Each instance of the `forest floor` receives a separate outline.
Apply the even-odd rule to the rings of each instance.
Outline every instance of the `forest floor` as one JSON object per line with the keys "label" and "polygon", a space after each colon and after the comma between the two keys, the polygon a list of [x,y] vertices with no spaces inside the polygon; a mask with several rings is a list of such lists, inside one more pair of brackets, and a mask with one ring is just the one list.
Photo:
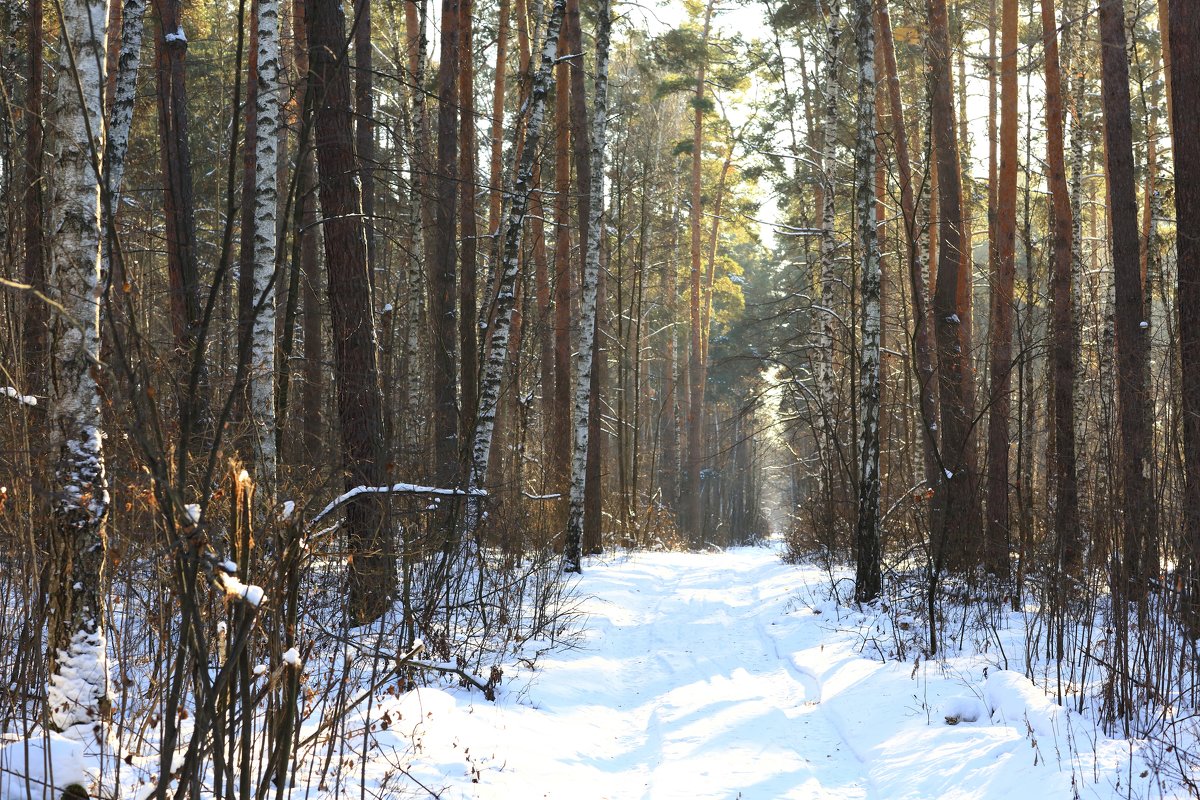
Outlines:
{"label": "forest floor", "polygon": [[[1041,688],[1053,685],[1054,663],[1037,657],[1040,617],[1034,610],[998,613],[982,605],[943,609],[943,655],[926,660],[919,619],[879,603],[859,610],[846,599],[853,587],[843,572],[783,563],[776,549],[763,547],[704,553],[639,553],[591,559],[573,587],[574,602],[549,629],[574,631],[563,641],[527,640],[506,663],[495,702],[451,681],[406,692],[379,691],[367,708],[355,707],[338,733],[323,737],[299,762],[289,800],[426,798],[495,800],[716,799],[1025,800],[1068,798],[1186,798],[1177,787],[1193,734],[1134,741],[1111,738],[1097,725],[1093,702],[1066,697],[1074,711],[1054,703]],[[12,743],[0,752],[0,800],[39,798],[22,754],[43,740]],[[52,736],[57,782],[88,766],[77,744]],[[146,798],[152,788],[131,759],[115,797]],[[322,715],[313,707],[300,728],[303,737],[316,736]]]}
{"label": "forest floor", "polygon": [[[865,615],[831,599],[831,575],[813,566],[787,566],[771,548],[742,548],[719,553],[642,553],[588,564],[580,584],[583,629],[573,647],[552,649],[508,676],[497,703],[462,690],[420,689],[393,701],[393,743],[415,745],[402,760],[407,777],[440,798],[835,798],[1098,798],[1175,796],[1140,744],[1106,738],[1090,718],[1056,706],[1023,673],[1020,615],[981,636],[979,648],[964,634],[957,653],[928,662],[903,648],[906,620],[870,608]],[[377,768],[395,770],[396,760],[379,758]]]}

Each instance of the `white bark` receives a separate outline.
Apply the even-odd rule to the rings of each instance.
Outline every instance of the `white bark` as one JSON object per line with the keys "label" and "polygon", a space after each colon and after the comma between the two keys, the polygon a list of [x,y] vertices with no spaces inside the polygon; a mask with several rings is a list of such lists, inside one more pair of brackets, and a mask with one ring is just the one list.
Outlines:
{"label": "white bark", "polygon": [[596,56],[590,162],[592,179],[589,212],[588,237],[585,250],[579,342],[575,357],[573,418],[574,422],[572,464],[569,496],[568,521],[564,554],[564,568],[568,571],[581,572],[581,549],[584,520],[584,503],[586,468],[589,446],[589,420],[591,383],[600,258],[601,223],[604,189],[604,158],[606,145],[608,70],[611,23],[610,0],[600,0],[597,11]]}
{"label": "white bark", "polygon": [[[839,117],[837,107],[840,29],[840,3],[834,0],[830,5],[826,62],[822,156],[822,188],[823,200],[819,263],[819,303],[814,326],[818,344],[816,358],[816,393],[820,418],[817,428],[818,434],[819,457],[823,463],[832,457],[836,425],[832,415],[835,402],[833,353],[835,316],[833,310],[833,297],[836,273],[835,200],[836,135]],[[823,482],[825,471],[819,467],[818,477]]]}
{"label": "white bark", "polygon": [[121,43],[119,54],[113,106],[110,111],[104,173],[113,215],[117,211],[124,171],[137,88],[137,74],[139,69],[144,27],[144,18],[147,6],[146,0],[124,0],[122,16]]}
{"label": "white bark", "polygon": [[[472,447],[472,460],[468,482],[468,490],[476,490],[485,486],[501,385],[507,357],[515,299],[522,234],[532,188],[533,171],[545,118],[546,97],[554,82],[553,70],[561,25],[565,10],[565,0],[554,0],[542,50],[541,63],[534,77],[532,90],[527,102],[528,119],[516,179],[505,225],[501,263],[503,271],[496,299],[496,315],[484,366],[479,395],[479,410]],[[471,533],[479,522],[477,502],[469,502],[466,523],[467,532]]]}
{"label": "white bark", "polygon": [[879,437],[881,308],[880,303],[881,277],[880,255],[875,209],[876,135],[873,0],[856,0],[857,17],[855,26],[859,68],[856,173],[857,208],[862,256],[861,282],[860,403],[859,499],[856,544],[856,600],[863,602],[879,597],[881,587],[880,544],[880,445]]}
{"label": "white bark", "polygon": [[255,310],[251,334],[251,350],[249,368],[250,409],[256,432],[256,464],[258,492],[264,501],[263,507],[269,508],[274,501],[277,465],[274,395],[276,323],[275,294],[275,270],[277,239],[277,177],[280,116],[280,85],[279,0],[259,0],[257,65],[258,79],[256,106],[257,127],[255,145],[256,167],[254,201],[254,293]]}
{"label": "white bark", "polygon": [[105,82],[107,3],[102,0],[61,0],[62,31],[55,97],[48,116],[51,134],[50,211],[50,293],[62,309],[55,326],[53,391],[50,412],[53,442],[57,451],[52,542],[55,564],[51,608],[50,663],[47,704],[52,726],[82,736],[90,728],[101,741],[109,700],[102,583],[105,554],[105,524],[109,503],[102,448],[101,417],[96,375],[99,369],[101,272],[100,165],[105,143],[102,113]]}

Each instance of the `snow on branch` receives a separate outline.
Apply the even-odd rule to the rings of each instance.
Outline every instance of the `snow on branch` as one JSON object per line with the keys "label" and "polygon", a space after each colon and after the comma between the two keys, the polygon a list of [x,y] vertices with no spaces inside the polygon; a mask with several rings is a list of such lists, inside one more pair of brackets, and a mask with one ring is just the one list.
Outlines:
{"label": "snow on branch", "polygon": [[31,395],[22,395],[16,388],[9,386],[0,387],[0,394],[8,397],[21,405],[33,407],[38,405],[38,401],[36,397]]}
{"label": "snow on branch", "polygon": [[411,494],[420,495],[488,497],[488,491],[479,488],[469,489],[443,488],[406,483],[397,483],[390,486],[359,486],[349,490],[333,500],[315,517],[309,523],[307,527],[309,530],[334,511],[354,498],[364,494]]}

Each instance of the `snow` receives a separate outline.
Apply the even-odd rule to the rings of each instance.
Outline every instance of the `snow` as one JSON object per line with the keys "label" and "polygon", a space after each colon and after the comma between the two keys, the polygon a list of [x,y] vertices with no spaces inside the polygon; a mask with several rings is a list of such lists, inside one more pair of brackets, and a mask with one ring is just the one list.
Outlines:
{"label": "snow", "polygon": [[4,395],[12,399],[21,405],[33,406],[37,406],[38,402],[37,397],[30,395],[22,395],[16,388],[9,386],[0,387],[0,395]]}
{"label": "snow", "polygon": [[265,594],[264,590],[256,585],[244,583],[238,578],[223,571],[217,574],[217,579],[227,596],[239,599],[254,607],[260,606]]}
{"label": "snow", "polygon": [[[918,644],[921,620],[877,605],[859,608],[831,596],[831,580],[846,589],[845,572],[784,564],[771,548],[743,548],[709,553],[645,553],[585,561],[570,615],[581,624],[559,640],[529,639],[503,658],[504,678],[492,703],[451,676],[428,676],[432,684],[408,692],[382,688],[347,721],[347,730],[370,731],[369,756],[357,762],[364,736],[350,734],[336,746],[355,765],[340,778],[336,796],[400,797],[435,796],[449,800],[682,798],[938,800],[1033,800],[1065,798],[1185,797],[1157,782],[1138,742],[1107,738],[1089,715],[1059,705],[1043,690],[1053,666],[1037,660],[1028,665],[1036,683],[1021,669],[1024,612],[1005,613],[976,643],[967,635],[937,659],[927,659]],[[24,740],[0,747],[0,800],[33,799],[58,798],[66,778],[95,783],[100,761],[71,738],[37,735],[29,740],[30,768],[24,767]],[[331,797],[311,770],[304,768],[290,799]],[[294,646],[280,655],[281,664],[308,672],[327,657],[314,651],[306,666]],[[52,763],[59,792],[41,794],[36,764]],[[224,590],[248,601],[252,588],[224,574]],[[122,772],[125,791],[110,796],[138,796],[137,770]],[[310,713],[299,732],[302,739],[316,733],[324,714]],[[301,757],[321,761],[326,745],[321,743]]]}
{"label": "snow", "polygon": [[89,789],[97,782],[99,771],[94,745],[90,747],[83,742],[54,732],[46,732],[31,737],[27,740],[19,739],[0,747],[0,800],[56,800],[63,795],[63,790],[74,784]]}
{"label": "snow", "polygon": [[181,26],[178,26],[174,33],[167,33],[165,36],[165,41],[169,43],[176,42],[186,43],[188,41],[185,33]]}
{"label": "snow", "polygon": [[295,502],[291,500],[288,500],[283,503],[280,515],[281,520],[285,522],[289,521],[293,516],[295,509]]}
{"label": "snow", "polygon": [[190,524],[195,525],[199,523],[201,515],[201,509],[199,504],[190,503],[184,506],[185,514]]}
{"label": "snow", "polygon": [[[405,722],[378,733],[381,753],[393,747],[409,774],[444,798],[570,797],[585,800],[608,798],[839,798],[994,800],[1076,797],[1105,798],[1146,795],[1153,777],[1145,775],[1134,744],[1106,739],[1090,721],[1056,705],[1023,674],[1003,669],[971,649],[936,661],[885,659],[877,647],[892,637],[879,610],[860,612],[828,599],[828,576],[816,567],[784,565],[771,550],[747,548],[713,554],[647,553],[608,563],[584,563],[579,611],[587,626],[570,648],[548,649],[547,642],[525,642],[526,654],[543,650],[532,672],[526,662],[505,665],[506,679],[494,704],[465,689],[421,688],[397,697],[383,697],[377,714]],[[377,756],[366,772],[381,780],[394,756]]]}

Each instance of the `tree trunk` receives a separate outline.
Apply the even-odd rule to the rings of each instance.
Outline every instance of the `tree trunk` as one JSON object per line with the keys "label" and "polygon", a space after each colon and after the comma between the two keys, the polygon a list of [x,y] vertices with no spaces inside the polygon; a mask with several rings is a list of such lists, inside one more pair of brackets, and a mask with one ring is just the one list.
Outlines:
{"label": "tree trunk", "polygon": [[995,225],[996,250],[993,259],[994,282],[992,288],[990,318],[990,407],[988,425],[987,518],[983,564],[989,572],[1003,579],[1009,575],[1009,422],[1011,397],[1013,299],[1015,271],[1018,111],[1018,80],[1017,76],[1018,18],[1017,0],[1003,0],[1000,67],[1001,77],[1000,166]]}
{"label": "tree trunk", "polygon": [[374,171],[377,165],[375,150],[373,94],[372,0],[357,0],[355,5],[354,50],[354,68],[355,148],[361,185],[363,221],[367,244],[368,274],[373,293],[375,288],[375,273],[378,267],[376,252]]}
{"label": "tree trunk", "polygon": [[[380,485],[385,477],[382,441],[382,397],[379,383],[376,340],[367,271],[367,253],[352,141],[349,71],[345,60],[338,58],[346,43],[346,23],[339,0],[310,0],[308,19],[312,89],[321,100],[316,116],[316,150],[319,172],[319,188],[337,388],[337,401],[346,488]],[[350,613],[359,624],[371,621],[387,610],[395,584],[395,543],[391,531],[384,527],[383,506],[375,493],[363,493],[346,504],[347,549],[351,553],[349,599]]]}
{"label": "tree trunk", "polygon": [[833,179],[836,168],[836,134],[839,122],[837,103],[838,88],[840,29],[840,4],[835,0],[830,4],[827,39],[826,68],[823,104],[824,112],[822,135],[820,190],[818,196],[821,206],[821,234],[819,254],[820,273],[813,291],[819,291],[819,305],[813,317],[817,343],[815,378],[819,418],[816,422],[819,485],[817,492],[822,509],[819,524],[831,531],[835,523],[835,504],[833,496],[835,454],[838,449],[838,427],[835,418],[834,340],[835,322],[833,294],[836,280],[836,187]]}
{"label": "tree trunk", "polygon": [[1200,471],[1200,96],[1200,8],[1183,0],[1170,0],[1171,86],[1177,94],[1172,105],[1173,120],[1178,263],[1178,292],[1183,418],[1184,472],[1184,545],[1188,625],[1194,631],[1200,628]]}
{"label": "tree trunk", "polygon": [[[570,182],[570,86],[569,63],[561,59],[556,65],[555,99],[555,123],[556,129],[554,171],[555,210],[554,291],[555,376],[549,442],[551,484],[557,492],[565,492],[569,478],[571,444],[570,415],[571,393],[571,347],[572,287],[574,275],[571,265]],[[570,53],[565,35],[558,42],[558,55],[560,59]]]}
{"label": "tree trunk", "polygon": [[[46,277],[43,224],[44,202],[44,183],[42,99],[44,70],[43,59],[43,33],[44,17],[42,0],[30,0],[27,12],[29,69],[25,103],[26,123],[24,216],[25,220],[23,280],[35,291],[46,293]],[[49,306],[32,292],[27,292],[23,336],[24,393],[44,397],[47,387],[47,373]]]}
{"label": "tree trunk", "polygon": [[879,387],[881,323],[880,303],[881,285],[880,256],[875,213],[876,129],[873,0],[856,0],[856,42],[858,54],[858,114],[856,176],[859,229],[862,252],[861,296],[860,418],[859,487],[856,550],[855,600],[861,603],[876,599],[882,593],[880,489]]}
{"label": "tree trunk", "polygon": [[[520,152],[516,157],[515,179],[512,202],[505,223],[502,256],[503,271],[496,299],[497,313],[489,343],[479,397],[479,413],[472,444],[472,455],[469,489],[486,488],[496,416],[508,353],[513,316],[515,309],[524,223],[529,211],[537,159],[545,117],[546,98],[554,82],[554,65],[567,0],[555,0],[552,7],[538,71],[534,77],[529,102],[529,116]],[[467,528],[470,532],[478,521],[477,515],[469,515]]]}
{"label": "tree trunk", "polygon": [[1150,557],[1144,543],[1153,540],[1153,501],[1149,489],[1149,441],[1146,372],[1149,344],[1148,330],[1142,328],[1145,317],[1145,302],[1139,255],[1139,236],[1132,147],[1132,132],[1123,0],[1110,0],[1099,7],[1102,62],[1102,90],[1113,267],[1115,288],[1115,340],[1117,363],[1117,391],[1122,459],[1123,556],[1121,565],[1127,600],[1143,595],[1150,568]]}
{"label": "tree trunk", "polygon": [[459,0],[461,11],[459,30],[461,41],[459,78],[460,138],[460,226],[461,232],[459,290],[460,383],[461,411],[460,430],[470,433],[476,431],[479,383],[479,354],[476,297],[478,246],[476,208],[477,177],[476,172],[476,130],[475,123],[472,0]]}
{"label": "tree trunk", "polygon": [[[321,463],[322,443],[323,347],[320,289],[321,279],[318,260],[317,199],[317,182],[313,137],[311,131],[304,139],[298,152],[296,201],[300,207],[301,227],[294,234],[298,239],[303,284],[302,295],[303,302],[302,323],[304,343],[303,387],[301,391],[301,439],[305,464],[315,466]],[[301,77],[299,90],[302,111],[300,127],[311,126],[315,111],[316,96],[311,87],[305,0],[293,0],[294,53],[297,72]]]}
{"label": "tree trunk", "polygon": [[280,63],[279,0],[258,0],[256,51],[257,88],[255,94],[256,125],[254,131],[255,163],[253,241],[253,320],[250,339],[249,383],[250,413],[255,430],[255,473],[257,480],[256,500],[260,510],[270,507],[275,498],[277,463],[275,417],[276,323],[275,305],[276,283],[278,134],[280,123]]}
{"label": "tree trunk", "polygon": [[584,534],[584,491],[589,449],[598,446],[598,442],[590,439],[589,410],[589,396],[592,392],[593,346],[596,329],[597,284],[600,272],[601,220],[603,209],[603,181],[598,178],[603,174],[607,120],[608,63],[611,23],[609,0],[599,0],[596,40],[596,65],[590,159],[590,174],[597,178],[591,187],[582,290],[583,295],[579,346],[576,356],[572,468],[567,533],[564,554],[564,570],[570,572],[581,572],[581,550]]}
{"label": "tree trunk", "polygon": [[457,185],[459,180],[457,107],[459,100],[458,93],[460,0],[443,0],[438,85],[437,160],[435,177],[435,223],[429,260],[429,310],[433,355],[431,387],[434,407],[433,424],[435,478],[447,487],[458,484],[462,477],[459,447],[459,415],[456,392],[458,379],[456,368],[456,293],[457,275],[455,254]]}
{"label": "tree trunk", "polygon": [[704,523],[702,515],[700,474],[704,457],[703,418],[704,387],[702,362],[703,338],[701,309],[702,281],[702,166],[704,137],[705,83],[708,44],[710,35],[713,4],[711,0],[705,6],[700,55],[693,99],[693,128],[691,160],[691,204],[689,221],[690,241],[690,278],[689,282],[690,332],[688,376],[687,450],[681,499],[686,501],[683,506],[683,527],[693,545],[702,543]]}
{"label": "tree trunk", "polygon": [[188,108],[185,59],[188,43],[182,24],[182,0],[161,0],[156,5],[159,14],[160,34],[156,41],[159,123],[162,146],[162,171],[171,316],[174,335],[180,434],[182,446],[178,448],[178,475],[185,476],[189,452],[197,452],[208,424],[207,375],[199,329],[202,323],[191,158],[188,137]]}
{"label": "tree trunk", "polygon": [[[962,560],[979,528],[979,509],[976,491],[977,462],[972,439],[974,419],[972,377],[964,318],[967,310],[961,305],[964,295],[959,286],[967,280],[967,262],[962,235],[962,198],[946,6],[945,0],[930,0],[929,62],[932,86],[931,99],[932,110],[931,135],[938,177],[938,230],[936,286],[933,303],[937,344],[942,436],[940,452],[945,479],[942,488],[940,531],[935,535],[935,570],[944,565],[947,553],[956,553]],[[965,566],[965,560],[955,566]]]}
{"label": "tree trunk", "polygon": [[1053,403],[1055,463],[1054,484],[1054,516],[1058,570],[1077,575],[1082,564],[1082,544],[1079,527],[1074,424],[1075,356],[1077,345],[1077,334],[1072,297],[1072,261],[1073,217],[1066,180],[1062,91],[1054,0],[1040,0],[1045,54],[1047,151],[1048,184],[1052,196],[1054,243],[1051,282],[1051,365],[1053,380]]}
{"label": "tree trunk", "polygon": [[56,373],[49,415],[52,443],[57,455],[51,534],[52,570],[47,707],[51,727],[78,736],[94,735],[103,747],[110,702],[105,635],[105,608],[106,520],[110,504],[102,448],[103,435],[96,367],[100,354],[100,299],[102,292],[100,212],[100,175],[92,155],[104,152],[103,100],[105,87],[107,4],[101,0],[67,0],[59,6],[62,31],[55,94],[49,116],[53,121],[49,191],[50,226],[51,298],[65,310],[55,321],[54,358]]}
{"label": "tree trunk", "polygon": [[911,163],[889,14],[886,2],[880,2],[878,11],[881,33],[879,43],[883,62],[892,119],[892,133],[900,182],[901,211],[904,223],[910,286],[913,306],[913,361],[918,387],[926,484],[931,488],[938,486],[942,480],[936,453],[938,423],[933,360],[933,346],[929,331],[925,279],[926,265],[921,240]]}

